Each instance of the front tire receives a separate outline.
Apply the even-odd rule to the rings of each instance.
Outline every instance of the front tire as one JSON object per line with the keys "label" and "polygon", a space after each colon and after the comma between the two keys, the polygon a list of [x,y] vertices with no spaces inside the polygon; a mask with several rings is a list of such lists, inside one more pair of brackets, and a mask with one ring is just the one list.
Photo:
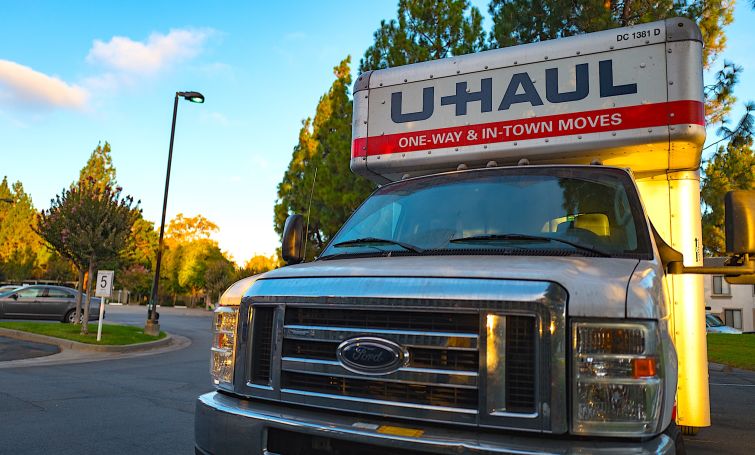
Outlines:
{"label": "front tire", "polygon": [[678,427],[673,420],[664,433],[674,441],[675,447],[675,455],[685,455],[687,454],[684,442],[683,433],[679,426]]}
{"label": "front tire", "polygon": [[[71,309],[73,310],[70,310],[66,313],[62,322],[72,324],[76,323],[75,322],[75,309]],[[83,311],[80,315],[79,323],[83,323],[84,320]]]}

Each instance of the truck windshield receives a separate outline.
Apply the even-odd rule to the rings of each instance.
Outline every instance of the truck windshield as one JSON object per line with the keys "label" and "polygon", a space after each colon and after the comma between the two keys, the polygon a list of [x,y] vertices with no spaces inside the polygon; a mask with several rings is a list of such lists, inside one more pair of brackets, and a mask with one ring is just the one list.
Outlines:
{"label": "truck windshield", "polygon": [[596,167],[532,167],[488,169],[445,174],[409,180],[388,185],[376,191],[352,216],[332,240],[320,257],[324,259],[356,255],[483,254],[575,255],[651,258],[648,230],[638,197],[629,175],[620,169]]}

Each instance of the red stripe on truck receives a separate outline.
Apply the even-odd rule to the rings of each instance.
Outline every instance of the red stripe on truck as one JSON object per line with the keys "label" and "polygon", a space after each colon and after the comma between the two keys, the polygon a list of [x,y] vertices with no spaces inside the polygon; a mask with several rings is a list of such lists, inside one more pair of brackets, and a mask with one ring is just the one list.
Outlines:
{"label": "red stripe on truck", "polygon": [[704,106],[702,102],[685,100],[562,114],[524,119],[394,134],[353,139],[352,157],[361,157],[474,145],[499,143],[523,140],[605,132],[634,129],[687,124],[704,125]]}

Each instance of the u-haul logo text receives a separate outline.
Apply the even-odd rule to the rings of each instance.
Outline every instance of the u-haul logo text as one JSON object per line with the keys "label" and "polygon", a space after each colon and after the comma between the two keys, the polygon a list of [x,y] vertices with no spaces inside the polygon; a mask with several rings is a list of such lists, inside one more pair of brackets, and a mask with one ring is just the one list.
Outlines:
{"label": "u-haul logo text", "polygon": [[[480,113],[491,112],[495,108],[499,111],[505,111],[517,104],[526,103],[532,106],[540,106],[544,104],[542,94],[538,91],[530,74],[526,72],[512,74],[507,84],[504,94],[500,100],[493,100],[493,78],[481,78],[480,83],[480,90],[472,92],[467,89],[467,81],[457,82],[455,86],[455,93],[441,96],[440,106],[454,106],[455,117],[467,115],[469,103],[479,103]],[[589,63],[575,64],[575,90],[563,92],[559,90],[559,68],[545,68],[545,101],[555,104],[584,100],[590,94]],[[422,91],[422,109],[415,112],[404,112],[402,106],[403,92],[391,92],[391,118],[394,123],[403,123],[427,120],[433,116],[435,108],[435,87],[425,87]],[[612,60],[600,60],[598,64],[598,89],[600,98],[634,94],[638,92],[637,83],[615,84]]]}

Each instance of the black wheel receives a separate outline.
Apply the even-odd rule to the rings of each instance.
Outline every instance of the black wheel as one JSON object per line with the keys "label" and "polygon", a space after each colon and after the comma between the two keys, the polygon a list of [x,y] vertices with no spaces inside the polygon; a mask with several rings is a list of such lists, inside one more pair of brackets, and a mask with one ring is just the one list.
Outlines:
{"label": "black wheel", "polygon": [[[71,309],[73,310],[70,310],[66,313],[62,322],[71,324],[75,323],[75,309]],[[80,323],[83,323],[84,319],[83,312],[81,312],[79,320]]]}
{"label": "black wheel", "polygon": [[677,426],[675,422],[672,421],[668,428],[664,433],[668,436],[674,441],[675,447],[675,451],[676,455],[686,455],[686,450],[682,431],[679,426]]}

